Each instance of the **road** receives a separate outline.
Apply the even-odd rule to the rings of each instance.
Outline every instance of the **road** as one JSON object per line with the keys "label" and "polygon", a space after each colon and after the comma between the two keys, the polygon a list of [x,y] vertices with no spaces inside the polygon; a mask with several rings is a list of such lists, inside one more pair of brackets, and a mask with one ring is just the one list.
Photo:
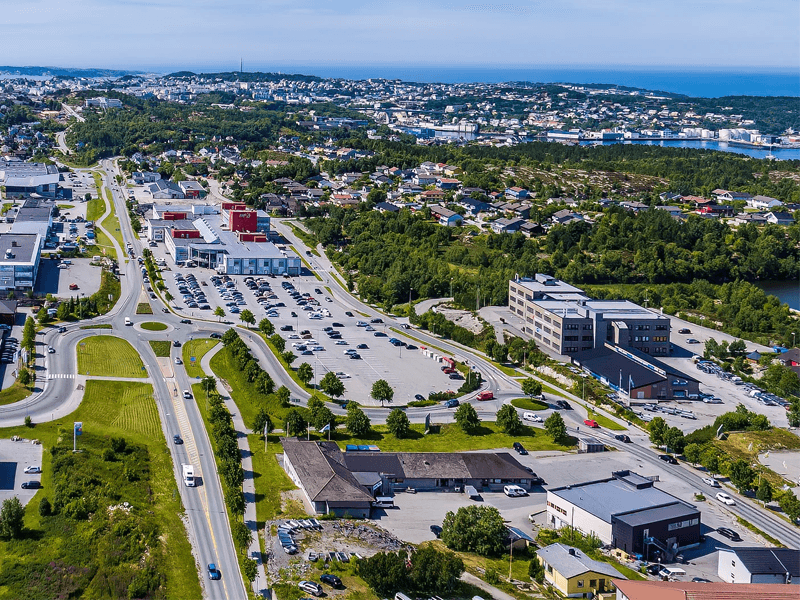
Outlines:
{"label": "road", "polygon": [[[140,355],[151,378],[163,432],[172,456],[174,473],[189,523],[189,535],[207,598],[237,600],[246,596],[236,552],[233,544],[221,486],[212,449],[201,415],[195,402],[184,402],[179,391],[190,388],[190,381],[182,367],[171,373],[172,377],[165,377],[148,341],[152,337],[134,327],[126,327],[124,320],[127,315],[134,321],[154,320],[152,316],[135,317],[136,308],[143,290],[142,276],[136,262],[127,258],[127,254],[110,232],[106,232],[120,258],[121,297],[109,313],[91,320],[91,324],[112,324],[111,333],[129,341]],[[79,328],[88,321],[67,325],[67,333],[61,334],[53,327],[44,335],[42,348],[52,344],[57,353],[46,355],[47,380],[42,392],[19,403],[0,407],[0,426],[20,425],[28,414],[37,423],[67,416],[78,407],[83,392],[76,389],[79,381],[75,346],[82,339],[98,332]],[[107,206],[106,216],[113,209],[117,214],[125,243],[131,243],[137,255],[141,254],[141,245],[131,228],[123,190],[116,185],[113,177],[119,173],[113,161],[103,161],[104,183],[113,192],[114,206]],[[194,326],[180,324],[180,315],[162,313],[156,318],[174,329],[170,338],[184,341],[197,336]],[[192,463],[201,483],[190,489],[182,485],[182,463]],[[213,561],[221,569],[221,581],[208,582],[204,567]],[[185,441],[183,445],[171,444],[174,433],[180,433]]]}

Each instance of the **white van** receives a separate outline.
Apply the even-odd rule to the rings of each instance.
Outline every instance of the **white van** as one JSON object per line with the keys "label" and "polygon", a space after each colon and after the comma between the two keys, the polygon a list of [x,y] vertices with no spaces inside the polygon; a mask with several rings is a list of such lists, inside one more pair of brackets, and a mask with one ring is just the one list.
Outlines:
{"label": "white van", "polygon": [[132,326],[132,322],[130,318],[129,317],[125,317],[124,322],[125,326]]}
{"label": "white van", "polygon": [[674,578],[686,575],[686,571],[680,568],[676,567],[670,567],[664,566],[659,573],[662,577],[669,578]]}

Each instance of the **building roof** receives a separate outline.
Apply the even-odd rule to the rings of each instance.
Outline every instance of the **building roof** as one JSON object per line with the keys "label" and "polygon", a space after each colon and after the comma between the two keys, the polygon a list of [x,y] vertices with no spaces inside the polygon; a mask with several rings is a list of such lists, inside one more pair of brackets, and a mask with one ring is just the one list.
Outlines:
{"label": "building roof", "polygon": [[800,550],[785,548],[748,547],[750,548],[733,548],[719,551],[733,552],[751,574],[774,574],[781,575],[789,573],[793,579],[800,577]]}
{"label": "building roof", "polygon": [[617,589],[629,600],[797,600],[798,592],[795,586],[780,584],[741,584],[688,582],[640,581],[617,579],[612,580]]}
{"label": "building roof", "polygon": [[547,491],[610,524],[612,516],[680,503],[694,509],[692,505],[683,502],[674,496],[655,487],[649,480],[629,471],[616,472],[612,478],[592,481],[580,484],[551,489]]}
{"label": "building roof", "polygon": [[668,505],[641,510],[629,513],[613,515],[612,518],[633,527],[674,519],[681,517],[693,517],[699,515],[699,511],[694,507],[690,505],[677,502]]}
{"label": "building roof", "polygon": [[595,560],[587,556],[580,550],[561,543],[555,543],[535,551],[536,554],[556,571],[566,578],[569,579],[588,572],[594,572],[616,578],[624,576],[608,563]]}
{"label": "building roof", "polygon": [[[13,264],[35,263],[37,259],[39,250],[41,246],[42,237],[37,234],[28,234],[2,233],[0,236],[0,264]],[[10,250],[10,256],[7,254]]]}
{"label": "building roof", "polygon": [[286,457],[294,468],[308,496],[313,502],[346,503],[369,503],[373,500],[343,463],[343,455],[336,444],[331,442],[308,442],[287,438],[283,438],[282,443]]}
{"label": "building roof", "polygon": [[533,299],[552,297],[553,294],[562,294],[579,295],[584,298],[583,291],[580,289],[548,275],[544,274],[536,274],[533,279],[525,278],[513,280],[516,284],[529,290],[533,295]]}
{"label": "building roof", "polygon": [[343,461],[352,472],[376,472],[406,479],[428,479],[432,478],[467,479],[499,478],[504,479],[527,479],[531,476],[508,452],[492,453],[481,452],[469,453],[425,453],[403,452],[396,453],[382,452],[346,452]]}
{"label": "building roof", "polygon": [[8,314],[15,315],[17,308],[17,300],[12,300],[0,299],[0,314]]}

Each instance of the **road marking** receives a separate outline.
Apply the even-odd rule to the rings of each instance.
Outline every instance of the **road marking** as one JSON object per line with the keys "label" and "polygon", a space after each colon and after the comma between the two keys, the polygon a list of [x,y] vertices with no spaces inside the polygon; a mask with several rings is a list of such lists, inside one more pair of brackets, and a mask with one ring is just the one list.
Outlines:
{"label": "road marking", "polygon": [[75,378],[75,374],[67,373],[56,373],[54,374],[48,373],[47,379],[73,379]]}

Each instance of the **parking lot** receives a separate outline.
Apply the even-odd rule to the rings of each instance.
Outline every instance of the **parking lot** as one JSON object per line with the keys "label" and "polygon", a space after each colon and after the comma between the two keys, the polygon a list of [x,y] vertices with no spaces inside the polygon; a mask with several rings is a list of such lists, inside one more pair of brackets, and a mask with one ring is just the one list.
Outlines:
{"label": "parking lot", "polygon": [[[632,455],[624,452],[610,452],[591,454],[573,454],[533,452],[526,456],[514,456],[520,463],[533,469],[546,483],[542,486],[534,487],[529,496],[510,498],[501,493],[481,492],[482,503],[496,507],[509,524],[520,528],[535,538],[539,528],[546,526],[546,489],[610,477],[613,471],[628,469],[645,476],[660,475],[657,487],[699,508],[702,514],[703,533],[707,539],[699,547],[683,553],[688,564],[679,565],[688,573],[682,580],[700,577],[718,582],[716,549],[732,547],[765,546],[765,541],[738,524],[732,515],[714,497],[715,489],[707,486],[696,488],[667,473],[655,473]],[[376,522],[402,540],[417,543],[435,538],[429,526],[441,524],[447,512],[476,503],[463,494],[420,492],[416,494],[399,493],[394,498],[395,508],[383,510],[378,514],[373,513]],[[739,534],[743,541],[733,542],[714,531],[719,527],[727,527]],[[694,495],[698,491],[705,495],[706,501],[697,501]],[[530,519],[533,514],[533,525]]]}
{"label": "parking lot", "polygon": [[[366,405],[379,405],[370,396],[372,385],[377,379],[385,379],[395,391],[394,404],[406,404],[419,394],[425,397],[432,391],[457,390],[464,380],[452,379],[442,371],[443,364],[423,355],[411,339],[403,339],[410,346],[394,345],[388,340],[403,337],[382,323],[370,323],[370,319],[341,307],[330,293],[312,276],[291,277],[252,276],[252,283],[243,275],[221,277],[208,268],[176,268],[171,258],[165,256],[162,243],[151,249],[156,257],[165,258],[170,270],[161,272],[165,283],[181,312],[196,318],[216,320],[212,312],[222,306],[227,316],[223,319],[236,323],[243,309],[252,310],[257,322],[267,316],[286,342],[286,348],[297,356],[293,366],[307,362],[314,370],[313,382],[319,382],[328,370],[338,374],[347,389],[345,397]],[[195,283],[190,282],[190,275],[194,275]],[[350,358],[354,352],[359,358]]]}
{"label": "parking lot", "polygon": [[[43,448],[41,444],[34,444],[29,440],[13,441],[9,439],[1,439],[0,444],[0,502],[15,496],[19,497],[23,505],[27,504],[34,496],[41,481],[41,475],[37,473],[24,473],[25,469],[32,466],[41,467]],[[21,486],[33,484],[30,488],[26,489]]]}

